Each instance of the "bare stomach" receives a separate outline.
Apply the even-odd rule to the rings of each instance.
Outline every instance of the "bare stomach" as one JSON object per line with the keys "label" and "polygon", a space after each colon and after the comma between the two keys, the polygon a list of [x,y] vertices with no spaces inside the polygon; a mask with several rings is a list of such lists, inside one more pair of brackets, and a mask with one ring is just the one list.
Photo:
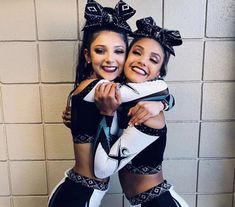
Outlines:
{"label": "bare stomach", "polygon": [[141,175],[129,173],[127,171],[121,170],[119,173],[119,177],[120,181],[123,191],[127,197],[132,197],[153,187],[163,182],[164,181],[162,171],[156,174],[146,175]]}
{"label": "bare stomach", "polygon": [[92,148],[92,144],[88,143],[84,144],[74,144],[75,163],[75,165],[73,169],[79,174],[90,178],[102,181],[107,181],[107,177],[106,179],[100,179],[96,177],[95,177],[94,173],[93,164],[93,157]]}

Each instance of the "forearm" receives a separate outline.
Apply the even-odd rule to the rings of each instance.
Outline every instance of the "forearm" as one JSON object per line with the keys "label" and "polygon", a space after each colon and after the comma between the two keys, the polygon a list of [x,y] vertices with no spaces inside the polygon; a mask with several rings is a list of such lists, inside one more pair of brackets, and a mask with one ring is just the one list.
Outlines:
{"label": "forearm", "polygon": [[[128,83],[128,85],[121,85],[119,89],[121,94],[121,99],[122,103],[133,101],[137,101],[144,98],[144,99],[149,100],[163,100],[169,93],[167,86],[167,84],[162,80],[154,80],[156,81],[151,81],[140,83]],[[90,102],[94,102],[95,87],[96,88],[100,83],[109,82],[106,80],[100,80],[89,93],[84,98],[84,100]]]}
{"label": "forearm", "polygon": [[160,114],[151,118],[150,118],[143,123],[145,126],[155,129],[160,129],[164,127],[165,125],[165,118],[163,112],[160,112]]}

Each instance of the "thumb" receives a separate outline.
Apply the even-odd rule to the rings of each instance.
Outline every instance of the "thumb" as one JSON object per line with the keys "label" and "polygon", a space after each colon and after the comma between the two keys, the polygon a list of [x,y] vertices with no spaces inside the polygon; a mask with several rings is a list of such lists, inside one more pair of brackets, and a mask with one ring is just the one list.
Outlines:
{"label": "thumb", "polygon": [[121,105],[121,94],[119,88],[118,84],[117,86],[116,84],[116,89],[115,96],[119,104],[120,103]]}
{"label": "thumb", "polygon": [[132,115],[132,108],[130,108],[127,115],[130,116]]}

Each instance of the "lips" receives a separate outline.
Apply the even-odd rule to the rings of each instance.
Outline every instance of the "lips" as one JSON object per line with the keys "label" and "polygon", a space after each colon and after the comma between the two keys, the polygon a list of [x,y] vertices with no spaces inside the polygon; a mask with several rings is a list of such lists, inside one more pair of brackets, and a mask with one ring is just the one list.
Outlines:
{"label": "lips", "polygon": [[133,72],[134,70],[134,72],[144,76],[148,75],[147,74],[147,72],[142,68],[136,66],[132,66],[131,68]]}
{"label": "lips", "polygon": [[112,73],[116,71],[117,69],[117,67],[115,66],[102,66],[102,68],[105,72]]}

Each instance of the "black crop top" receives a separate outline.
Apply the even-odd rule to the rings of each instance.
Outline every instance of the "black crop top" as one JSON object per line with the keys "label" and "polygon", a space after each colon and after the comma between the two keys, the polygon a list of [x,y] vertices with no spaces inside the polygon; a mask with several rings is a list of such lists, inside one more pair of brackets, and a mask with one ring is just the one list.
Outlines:
{"label": "black crop top", "polygon": [[[125,166],[124,169],[131,173],[140,174],[154,174],[160,171],[161,171],[161,166],[166,145],[166,141],[167,127],[165,126],[164,128],[156,130],[156,131],[155,135],[159,135],[160,137],[142,151],[135,157],[132,160],[132,161]],[[144,125],[143,125],[142,125],[135,127],[141,131],[146,133],[148,131],[148,127],[144,130],[140,128],[145,127]]]}
{"label": "black crop top", "polygon": [[89,84],[88,85],[85,89],[78,94],[72,96],[71,117],[71,130],[73,138],[74,143],[90,143],[94,142],[94,138],[97,130],[97,127],[101,121],[102,115],[100,115],[99,111],[96,106],[94,102],[88,102],[83,100],[84,98],[91,90],[96,85],[99,80],[95,80]]}

